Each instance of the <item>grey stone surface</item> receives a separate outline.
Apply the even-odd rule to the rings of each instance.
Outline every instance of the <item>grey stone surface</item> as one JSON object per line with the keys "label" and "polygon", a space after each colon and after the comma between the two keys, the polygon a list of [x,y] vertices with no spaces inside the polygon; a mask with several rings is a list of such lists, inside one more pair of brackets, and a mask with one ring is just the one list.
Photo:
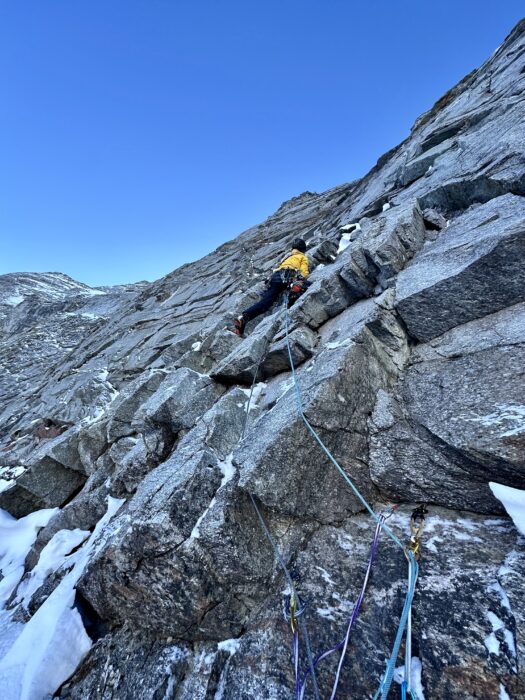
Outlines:
{"label": "grey stone surface", "polygon": [[16,517],[22,517],[37,509],[61,506],[67,503],[74,494],[80,490],[86,479],[85,475],[77,471],[67,469],[54,460],[43,460],[37,465],[29,468],[19,477],[13,486],[4,491],[0,492],[0,508],[4,509]]}
{"label": "grey stone surface", "polygon": [[417,203],[410,202],[391,209],[370,221],[362,220],[362,232],[356,247],[361,248],[370,268],[372,268],[374,282],[384,288],[390,286],[396,274],[403,270],[407,263],[420,249],[425,241],[425,228],[422,215]]}
{"label": "grey stone surface", "polygon": [[[270,377],[290,369],[290,364],[288,350],[288,345],[286,341],[286,334],[283,329],[274,339],[268,349],[261,366],[259,377]],[[317,342],[317,337],[316,333],[306,326],[298,326],[290,332],[288,337],[293,361],[295,367],[300,365],[313,356]]]}
{"label": "grey stone surface", "polygon": [[272,314],[261,321],[254,331],[228,355],[211,370],[211,376],[219,381],[229,382],[252,383],[256,371],[268,348],[283,317],[282,303]]}
{"label": "grey stone surface", "polygon": [[107,438],[110,443],[121,437],[132,434],[132,431],[130,427],[133,419],[138,410],[156,391],[159,387],[161,383],[166,377],[166,373],[161,370],[152,370],[142,374],[135,380],[125,387],[112,404],[109,412],[110,416],[109,422],[107,428]]}
{"label": "grey stone surface", "polygon": [[395,396],[380,392],[371,420],[371,473],[375,483],[382,491],[396,498],[418,499],[486,513],[502,511],[488,487],[489,480],[525,489],[525,456],[523,448],[525,390],[523,354],[525,335],[525,304],[521,304],[456,328],[427,344],[417,346]]}
{"label": "grey stone surface", "polygon": [[429,244],[413,263],[400,273],[396,287],[397,307],[411,334],[420,341],[427,341],[458,325],[502,309],[525,299],[525,198],[509,194],[494,199],[483,205],[476,206],[454,221],[435,242]]}
{"label": "grey stone surface", "polygon": [[[312,361],[298,371],[305,414],[350,477],[367,498],[374,499],[375,489],[368,476],[366,426],[368,413],[372,410],[377,392],[381,387],[388,387],[397,375],[397,367],[406,352],[403,333],[397,324],[391,311],[370,300],[356,305],[323,327],[321,350]],[[298,412],[292,383],[289,379],[284,395],[253,427],[235,455],[235,461],[241,465],[240,485],[253,493],[267,505],[288,515],[313,518],[323,522],[340,520],[362,507],[328,459],[316,446]]]}
{"label": "grey stone surface", "polygon": [[167,425],[173,434],[183,429],[191,428],[200,416],[217,401],[224,390],[221,386],[214,383],[209,376],[200,374],[187,368],[181,368],[169,374],[162,382],[156,391],[141,407],[134,416],[133,423],[140,431],[146,425]]}

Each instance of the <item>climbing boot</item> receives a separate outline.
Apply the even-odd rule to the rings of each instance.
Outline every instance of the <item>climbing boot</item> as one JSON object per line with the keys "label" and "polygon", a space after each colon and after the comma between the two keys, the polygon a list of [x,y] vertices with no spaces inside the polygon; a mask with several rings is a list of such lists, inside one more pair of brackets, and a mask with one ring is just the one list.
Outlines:
{"label": "climbing boot", "polygon": [[242,337],[244,333],[244,329],[246,324],[246,322],[243,315],[241,315],[234,320],[234,327],[235,325],[234,331],[238,336]]}

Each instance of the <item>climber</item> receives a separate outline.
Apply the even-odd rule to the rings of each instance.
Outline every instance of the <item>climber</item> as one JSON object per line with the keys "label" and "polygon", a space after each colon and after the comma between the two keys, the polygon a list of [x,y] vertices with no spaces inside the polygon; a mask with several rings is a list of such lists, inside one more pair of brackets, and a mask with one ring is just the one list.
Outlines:
{"label": "climber", "polygon": [[267,311],[284,290],[290,290],[290,301],[293,303],[306,286],[306,279],[309,274],[309,261],[305,254],[306,250],[306,243],[302,238],[297,238],[292,241],[292,251],[274,271],[263,294],[258,302],[248,308],[234,321],[236,334],[242,337],[246,323]]}

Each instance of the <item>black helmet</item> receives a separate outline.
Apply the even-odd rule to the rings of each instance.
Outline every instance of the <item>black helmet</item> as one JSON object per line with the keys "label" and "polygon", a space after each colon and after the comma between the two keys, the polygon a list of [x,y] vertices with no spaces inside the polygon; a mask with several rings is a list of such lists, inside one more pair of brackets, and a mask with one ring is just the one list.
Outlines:
{"label": "black helmet", "polygon": [[294,249],[299,250],[303,255],[306,251],[307,247],[305,241],[301,238],[295,238],[292,242],[291,246],[293,250]]}

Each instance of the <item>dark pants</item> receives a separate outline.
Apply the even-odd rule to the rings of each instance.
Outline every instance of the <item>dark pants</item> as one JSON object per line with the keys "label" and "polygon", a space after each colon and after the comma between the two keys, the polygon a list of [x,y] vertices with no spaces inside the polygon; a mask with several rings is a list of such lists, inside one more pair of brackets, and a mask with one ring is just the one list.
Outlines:
{"label": "dark pants", "polygon": [[266,312],[278,298],[281,293],[287,289],[287,284],[282,281],[281,273],[277,272],[272,275],[272,276],[268,287],[263,294],[260,300],[242,313],[247,322],[260,315]]}

